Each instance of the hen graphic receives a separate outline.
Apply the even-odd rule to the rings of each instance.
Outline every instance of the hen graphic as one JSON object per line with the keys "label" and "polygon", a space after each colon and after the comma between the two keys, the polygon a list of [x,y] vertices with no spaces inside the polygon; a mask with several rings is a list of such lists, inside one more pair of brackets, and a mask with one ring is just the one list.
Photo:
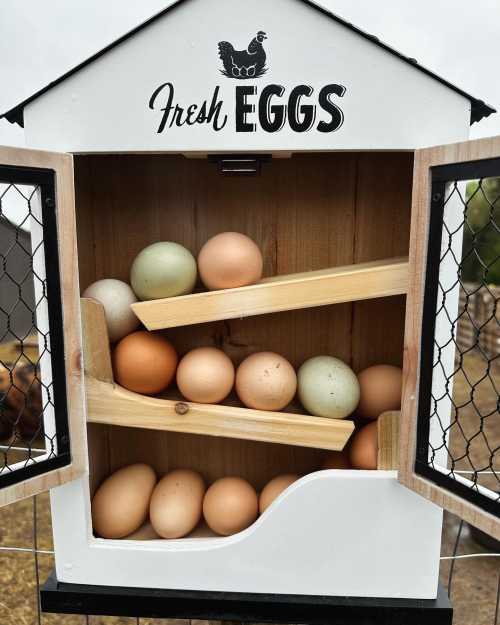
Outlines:
{"label": "hen graphic", "polygon": [[235,50],[232,44],[226,41],[219,42],[218,46],[219,50],[219,55],[224,67],[221,73],[229,78],[242,79],[251,79],[259,77],[263,75],[267,72],[266,61],[266,53],[263,46],[263,42],[267,37],[265,32],[259,31],[249,44],[247,50]]}

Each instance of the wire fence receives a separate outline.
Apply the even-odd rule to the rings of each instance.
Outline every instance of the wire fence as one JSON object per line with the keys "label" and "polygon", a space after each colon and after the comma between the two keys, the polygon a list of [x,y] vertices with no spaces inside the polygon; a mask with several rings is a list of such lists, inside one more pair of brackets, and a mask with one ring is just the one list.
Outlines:
{"label": "wire fence", "polygon": [[433,483],[457,495],[466,502],[494,515],[500,515],[500,287],[500,178],[487,176],[467,181],[470,172],[461,165],[451,165],[433,173],[421,350],[415,471]]}

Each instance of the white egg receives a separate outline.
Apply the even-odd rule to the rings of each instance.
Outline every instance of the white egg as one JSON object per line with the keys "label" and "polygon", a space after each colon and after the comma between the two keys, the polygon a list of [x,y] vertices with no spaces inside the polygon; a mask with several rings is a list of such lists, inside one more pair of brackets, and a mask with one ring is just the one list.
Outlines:
{"label": "white egg", "polygon": [[102,304],[104,308],[110,342],[116,342],[132,332],[139,326],[140,322],[130,306],[138,300],[132,289],[127,283],[116,279],[102,279],[91,284],[84,292],[82,296],[86,298],[91,298]]}

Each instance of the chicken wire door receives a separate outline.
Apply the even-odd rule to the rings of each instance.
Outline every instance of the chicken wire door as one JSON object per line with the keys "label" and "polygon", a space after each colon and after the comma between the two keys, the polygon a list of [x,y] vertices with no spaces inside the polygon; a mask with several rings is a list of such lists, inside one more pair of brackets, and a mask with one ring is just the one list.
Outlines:
{"label": "chicken wire door", "polygon": [[0,148],[0,504],[5,504],[37,493],[75,478],[83,472],[83,414],[79,376],[78,287],[76,268],[72,160],[71,156],[32,151]]}
{"label": "chicken wire door", "polygon": [[493,139],[474,141],[417,151],[415,155],[409,289],[408,293],[405,347],[406,351],[401,432],[399,480],[404,484],[495,537],[500,537],[500,137]]}

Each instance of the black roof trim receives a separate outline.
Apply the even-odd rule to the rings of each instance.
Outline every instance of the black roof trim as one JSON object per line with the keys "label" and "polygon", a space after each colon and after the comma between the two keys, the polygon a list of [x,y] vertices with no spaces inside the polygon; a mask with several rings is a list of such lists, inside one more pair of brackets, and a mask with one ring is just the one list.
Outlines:
{"label": "black roof trim", "polygon": [[[311,0],[301,0],[308,5],[339,24],[347,28],[421,71],[462,96],[471,102],[471,114],[470,125],[498,111],[483,101],[472,96],[435,73],[419,64],[415,59],[404,55],[390,46],[382,42],[375,36],[369,34],[324,8],[317,5]],[[16,123],[24,128],[24,107],[49,90],[94,61],[107,52],[128,39],[187,0],[176,0],[173,4],[164,9],[122,36],[67,72],[0,116],[12,123]]]}

